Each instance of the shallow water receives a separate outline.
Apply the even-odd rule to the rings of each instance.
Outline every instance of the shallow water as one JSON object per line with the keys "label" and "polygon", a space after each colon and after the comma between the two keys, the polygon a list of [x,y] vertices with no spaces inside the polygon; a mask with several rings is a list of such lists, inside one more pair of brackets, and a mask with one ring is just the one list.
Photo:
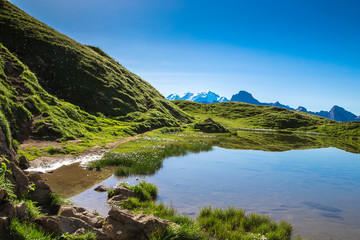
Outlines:
{"label": "shallow water", "polygon": [[[269,152],[249,150],[232,150],[214,147],[213,151],[179,157],[173,157],[165,160],[162,168],[153,176],[142,177],[120,178],[112,176],[100,184],[110,187],[114,187],[123,180],[134,184],[136,178],[141,178],[159,185],[159,201],[163,202],[176,208],[181,213],[190,215],[195,217],[201,208],[206,205],[217,207],[233,206],[245,209],[249,212],[255,212],[267,214],[276,220],[283,219],[292,223],[295,229],[294,236],[299,235],[316,239],[359,239],[360,233],[360,155],[350,153],[334,148],[327,148],[307,150],[295,150],[283,152]],[[91,211],[95,209],[102,214],[107,215],[106,193],[98,193],[93,190],[97,185],[71,199],[75,204],[85,207]]]}

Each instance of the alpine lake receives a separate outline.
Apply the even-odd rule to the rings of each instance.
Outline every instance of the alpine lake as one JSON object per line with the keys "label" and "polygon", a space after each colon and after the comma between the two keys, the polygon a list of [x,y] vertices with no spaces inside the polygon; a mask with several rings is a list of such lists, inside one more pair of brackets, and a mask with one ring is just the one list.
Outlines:
{"label": "alpine lake", "polygon": [[[283,220],[290,222],[294,228],[294,238],[299,235],[304,238],[317,239],[359,239],[360,233],[360,153],[359,140],[332,138],[321,136],[296,136],[292,134],[260,133],[250,133],[242,132],[238,142],[229,146],[213,146],[212,150],[206,152],[192,153],[182,156],[165,158],[161,169],[151,176],[118,177],[112,174],[113,169],[107,168],[99,172],[86,170],[78,163],[63,166],[55,170],[50,174],[43,174],[53,190],[70,199],[75,205],[84,207],[90,211],[96,211],[105,216],[111,207],[107,203],[107,194],[94,191],[95,186],[102,185],[112,188],[118,186],[120,182],[126,182],[134,184],[142,179],[156,184],[159,188],[158,200],[177,209],[179,213],[189,215],[195,218],[202,207],[208,206],[225,208],[231,206],[245,209],[247,213],[254,212],[268,215],[276,221]],[[256,135],[259,144],[249,144],[249,139]]]}

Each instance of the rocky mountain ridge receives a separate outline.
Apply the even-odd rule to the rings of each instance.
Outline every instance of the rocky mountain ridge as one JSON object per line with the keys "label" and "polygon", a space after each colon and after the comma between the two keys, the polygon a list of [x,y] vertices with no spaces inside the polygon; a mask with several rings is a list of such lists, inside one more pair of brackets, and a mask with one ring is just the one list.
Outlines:
{"label": "rocky mountain ridge", "polygon": [[277,101],[273,103],[269,103],[261,102],[252,96],[252,94],[246,91],[241,90],[239,93],[233,95],[229,101],[226,97],[221,97],[217,94],[213,92],[209,91],[199,93],[195,94],[188,92],[181,96],[175,93],[171,94],[167,97],[167,100],[184,100],[193,101],[206,104],[211,103],[224,102],[228,101],[241,102],[257,105],[267,106],[271,106],[283,108],[290,110],[297,111],[305,112],[314,115],[342,122],[356,121],[360,121],[360,116],[357,116],[341,107],[336,105],[334,106],[328,111],[320,110],[322,111],[316,112],[309,111],[304,107],[300,105],[297,109],[293,108],[288,105],[285,105]]}
{"label": "rocky mountain ridge", "polygon": [[210,103],[225,102],[229,100],[226,97],[220,96],[217,94],[211,91],[207,90],[208,91],[197,93],[198,94],[191,93],[189,92],[185,93],[181,96],[175,93],[171,94],[167,97],[167,100],[184,100],[193,101],[201,103]]}

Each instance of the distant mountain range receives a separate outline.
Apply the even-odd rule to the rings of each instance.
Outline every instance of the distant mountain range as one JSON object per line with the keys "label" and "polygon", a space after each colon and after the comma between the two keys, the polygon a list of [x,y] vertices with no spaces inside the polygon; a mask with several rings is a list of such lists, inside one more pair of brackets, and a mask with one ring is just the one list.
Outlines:
{"label": "distant mountain range", "polygon": [[196,94],[188,92],[181,96],[177,94],[171,94],[166,98],[169,100],[184,100],[193,101],[201,103],[206,103],[204,104],[210,103],[214,103],[230,101],[225,97],[222,97],[215,93],[210,91],[206,91],[204,92],[198,93]]}
{"label": "distant mountain range", "polygon": [[[252,96],[252,94],[246,91],[239,91],[239,93],[235,94],[231,97],[230,101],[242,102],[256,105],[271,106],[279,107],[284,108],[295,111],[299,111],[331,119],[337,121],[343,122],[356,121],[360,121],[360,116],[357,116],[341,107],[335,105],[328,111],[322,111],[316,112],[308,111],[305,107],[301,106],[295,109],[287,105],[282,104],[278,101],[274,103],[264,103],[259,101]],[[193,101],[206,104],[211,103],[224,102],[229,101],[227,98],[210,91],[207,91],[196,94],[188,92],[181,96],[177,94],[171,94],[166,98],[169,100],[184,100]]]}

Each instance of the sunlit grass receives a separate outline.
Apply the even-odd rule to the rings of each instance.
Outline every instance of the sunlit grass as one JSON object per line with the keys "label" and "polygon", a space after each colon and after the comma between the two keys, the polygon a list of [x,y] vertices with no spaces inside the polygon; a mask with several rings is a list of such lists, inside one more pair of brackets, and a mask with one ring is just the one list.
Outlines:
{"label": "sunlit grass", "polygon": [[200,141],[192,140],[188,138],[181,139],[180,137],[171,134],[165,135],[159,135],[155,133],[136,140],[122,144],[112,151],[105,154],[103,159],[89,163],[88,169],[100,169],[106,166],[120,166],[115,171],[116,175],[124,176],[138,174],[152,174],[161,168],[163,160],[168,157],[186,155],[189,151],[194,153],[202,151],[209,151],[212,147],[210,143]]}
{"label": "sunlit grass", "polygon": [[208,207],[204,207],[200,212],[198,216],[198,222],[201,228],[218,238],[223,239],[260,239],[264,236],[269,240],[290,240],[292,232],[292,228],[291,224],[284,221],[277,223],[265,215],[257,214],[253,213],[246,215],[244,210],[230,207],[226,209],[221,209]]}

